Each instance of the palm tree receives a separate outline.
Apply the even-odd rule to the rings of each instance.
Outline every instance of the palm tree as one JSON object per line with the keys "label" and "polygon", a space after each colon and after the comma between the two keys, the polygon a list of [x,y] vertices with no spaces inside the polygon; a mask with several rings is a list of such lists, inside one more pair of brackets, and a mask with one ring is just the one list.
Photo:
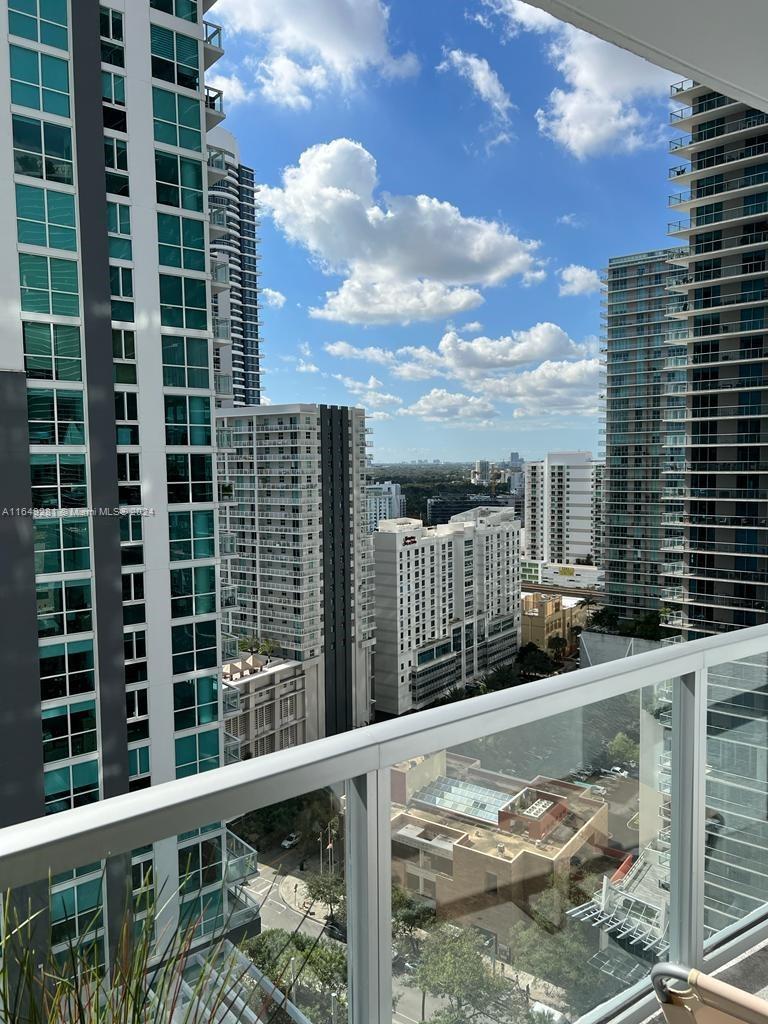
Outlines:
{"label": "palm tree", "polygon": [[238,645],[239,650],[253,658],[256,654],[260,653],[260,641],[254,634],[249,637],[240,639]]}
{"label": "palm tree", "polygon": [[267,661],[267,664],[270,664],[272,656],[275,652],[277,648],[277,644],[270,639],[266,638],[260,642],[258,649],[258,653],[262,656],[266,657]]}

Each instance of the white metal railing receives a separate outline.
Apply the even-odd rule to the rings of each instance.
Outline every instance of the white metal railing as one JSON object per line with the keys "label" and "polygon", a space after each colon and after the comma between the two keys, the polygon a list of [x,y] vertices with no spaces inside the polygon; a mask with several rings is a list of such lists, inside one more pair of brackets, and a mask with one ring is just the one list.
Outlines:
{"label": "white metal railing", "polygon": [[[0,878],[3,888],[17,888],[60,873],[220,821],[231,821],[256,809],[344,784],[350,1020],[355,1024],[392,1024],[391,818],[392,768],[403,763],[520,727],[526,730],[555,716],[664,684],[663,694],[671,695],[671,861],[669,958],[710,970],[768,935],[768,908],[758,908],[717,935],[718,941],[705,945],[704,902],[707,747],[707,676],[714,668],[761,656],[757,670],[767,672],[768,625],[651,651],[346,733],[65,812],[0,830]],[[639,1021],[654,1008],[647,977],[581,1017],[588,1024],[619,1015],[622,1021]]]}

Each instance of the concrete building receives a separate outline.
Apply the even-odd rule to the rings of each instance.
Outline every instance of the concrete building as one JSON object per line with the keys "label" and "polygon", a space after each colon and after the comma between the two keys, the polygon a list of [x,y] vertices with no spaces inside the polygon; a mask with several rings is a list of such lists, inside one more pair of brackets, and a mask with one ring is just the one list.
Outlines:
{"label": "concrete building", "polygon": [[238,142],[233,135],[221,127],[216,127],[208,135],[209,154],[208,161],[209,176],[214,181],[210,193],[210,216],[211,248],[215,262],[215,277],[228,282],[228,288],[214,294],[213,332],[221,345],[217,348],[215,366],[219,379],[218,405],[241,406],[259,405],[261,396],[261,362],[259,332],[258,261],[257,239],[258,209],[254,171],[241,162]]}
{"label": "concrete building", "polygon": [[515,495],[504,494],[493,497],[489,494],[461,494],[447,493],[427,499],[427,526],[434,526],[448,524],[454,516],[481,507],[507,509],[513,509],[516,514],[516,518],[520,519],[522,508],[522,501],[520,497]]}
{"label": "concrete building", "polygon": [[519,524],[513,512],[484,507],[455,516],[445,525],[427,528],[417,519],[401,519],[382,522],[374,537],[376,594],[376,677],[375,696],[377,713],[397,715],[427,706],[449,690],[462,686],[511,659],[518,651],[520,623]]}
{"label": "concrete building", "polygon": [[388,519],[400,518],[406,516],[406,497],[402,493],[400,484],[389,481],[368,484],[368,532],[373,533],[377,528],[380,521]]}
{"label": "concrete building", "polygon": [[561,637],[567,641],[569,651],[578,648],[578,635],[574,633],[574,629],[583,627],[595,609],[584,606],[579,598],[553,594],[527,593],[522,595],[521,604],[521,645],[532,643],[547,653],[551,653],[550,640],[554,637]]}
{"label": "concrete building", "polygon": [[474,468],[471,473],[471,483],[478,485],[486,485],[490,483],[491,479],[491,471],[495,468],[492,463],[487,460],[476,460]]}
{"label": "concrete building", "polygon": [[564,565],[521,558],[521,582],[524,589],[535,590],[537,586],[543,585],[565,589],[582,589],[592,591],[600,591],[604,589],[605,572],[599,566],[580,565]]}
{"label": "concrete building", "polygon": [[601,510],[602,464],[594,460],[589,452],[561,452],[548,454],[544,459],[525,463],[525,503],[526,557],[534,561],[549,561],[563,564],[598,563],[601,538]]}
{"label": "concrete building", "polygon": [[[199,5],[138,0],[112,6],[89,0],[24,4],[0,2],[0,122],[5,143],[0,189],[2,263],[0,345],[0,429],[4,504],[34,513],[2,520],[3,577],[0,647],[17,667],[7,678],[24,679],[0,728],[3,792],[0,809],[1,824],[62,811],[212,769],[232,759],[224,740],[213,416],[215,340],[209,319],[212,293],[206,131],[223,119],[222,93],[205,87],[202,73],[222,55],[220,28],[201,21]],[[133,878],[151,877],[169,901],[168,915],[201,917],[200,935],[208,935],[226,921],[231,890],[216,884],[189,885],[176,903],[183,862],[217,852],[219,862],[226,860],[224,826],[205,835],[167,839],[133,855]],[[87,911],[101,905],[105,912],[92,937],[107,958],[113,949],[131,867],[129,855],[55,882],[52,924],[70,903],[80,929],[95,919]]]}
{"label": "concrete building", "polygon": [[225,609],[226,630],[234,637],[271,641],[281,656],[304,664],[307,692],[316,693],[323,733],[330,735],[369,723],[374,622],[372,542],[367,530],[367,431],[364,411],[360,409],[297,404],[216,411],[221,447],[219,459],[223,538],[229,554],[223,565],[222,577],[230,607]]}

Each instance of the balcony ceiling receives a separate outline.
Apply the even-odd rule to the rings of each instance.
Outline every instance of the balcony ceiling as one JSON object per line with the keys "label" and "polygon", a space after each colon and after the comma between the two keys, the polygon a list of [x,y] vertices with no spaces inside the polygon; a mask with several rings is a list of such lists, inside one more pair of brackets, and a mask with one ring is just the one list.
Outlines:
{"label": "balcony ceiling", "polygon": [[691,78],[764,111],[768,111],[768,77],[765,60],[765,42],[768,37],[768,3],[764,0],[679,0],[672,4],[665,0],[527,0],[533,5],[561,19],[637,54],[683,78]]}

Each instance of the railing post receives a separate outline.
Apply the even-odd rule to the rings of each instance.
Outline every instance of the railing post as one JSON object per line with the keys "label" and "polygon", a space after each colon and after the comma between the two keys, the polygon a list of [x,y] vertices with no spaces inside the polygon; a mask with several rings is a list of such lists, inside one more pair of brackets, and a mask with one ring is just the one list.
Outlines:
{"label": "railing post", "polygon": [[348,973],[350,1019],[353,1024],[392,1024],[392,969],[390,795],[390,769],[382,769],[353,779],[347,784],[346,802],[347,928]]}
{"label": "railing post", "polygon": [[707,669],[703,665],[694,672],[682,676],[673,683],[671,821],[670,958],[692,968],[703,966],[706,787],[707,719]]}

